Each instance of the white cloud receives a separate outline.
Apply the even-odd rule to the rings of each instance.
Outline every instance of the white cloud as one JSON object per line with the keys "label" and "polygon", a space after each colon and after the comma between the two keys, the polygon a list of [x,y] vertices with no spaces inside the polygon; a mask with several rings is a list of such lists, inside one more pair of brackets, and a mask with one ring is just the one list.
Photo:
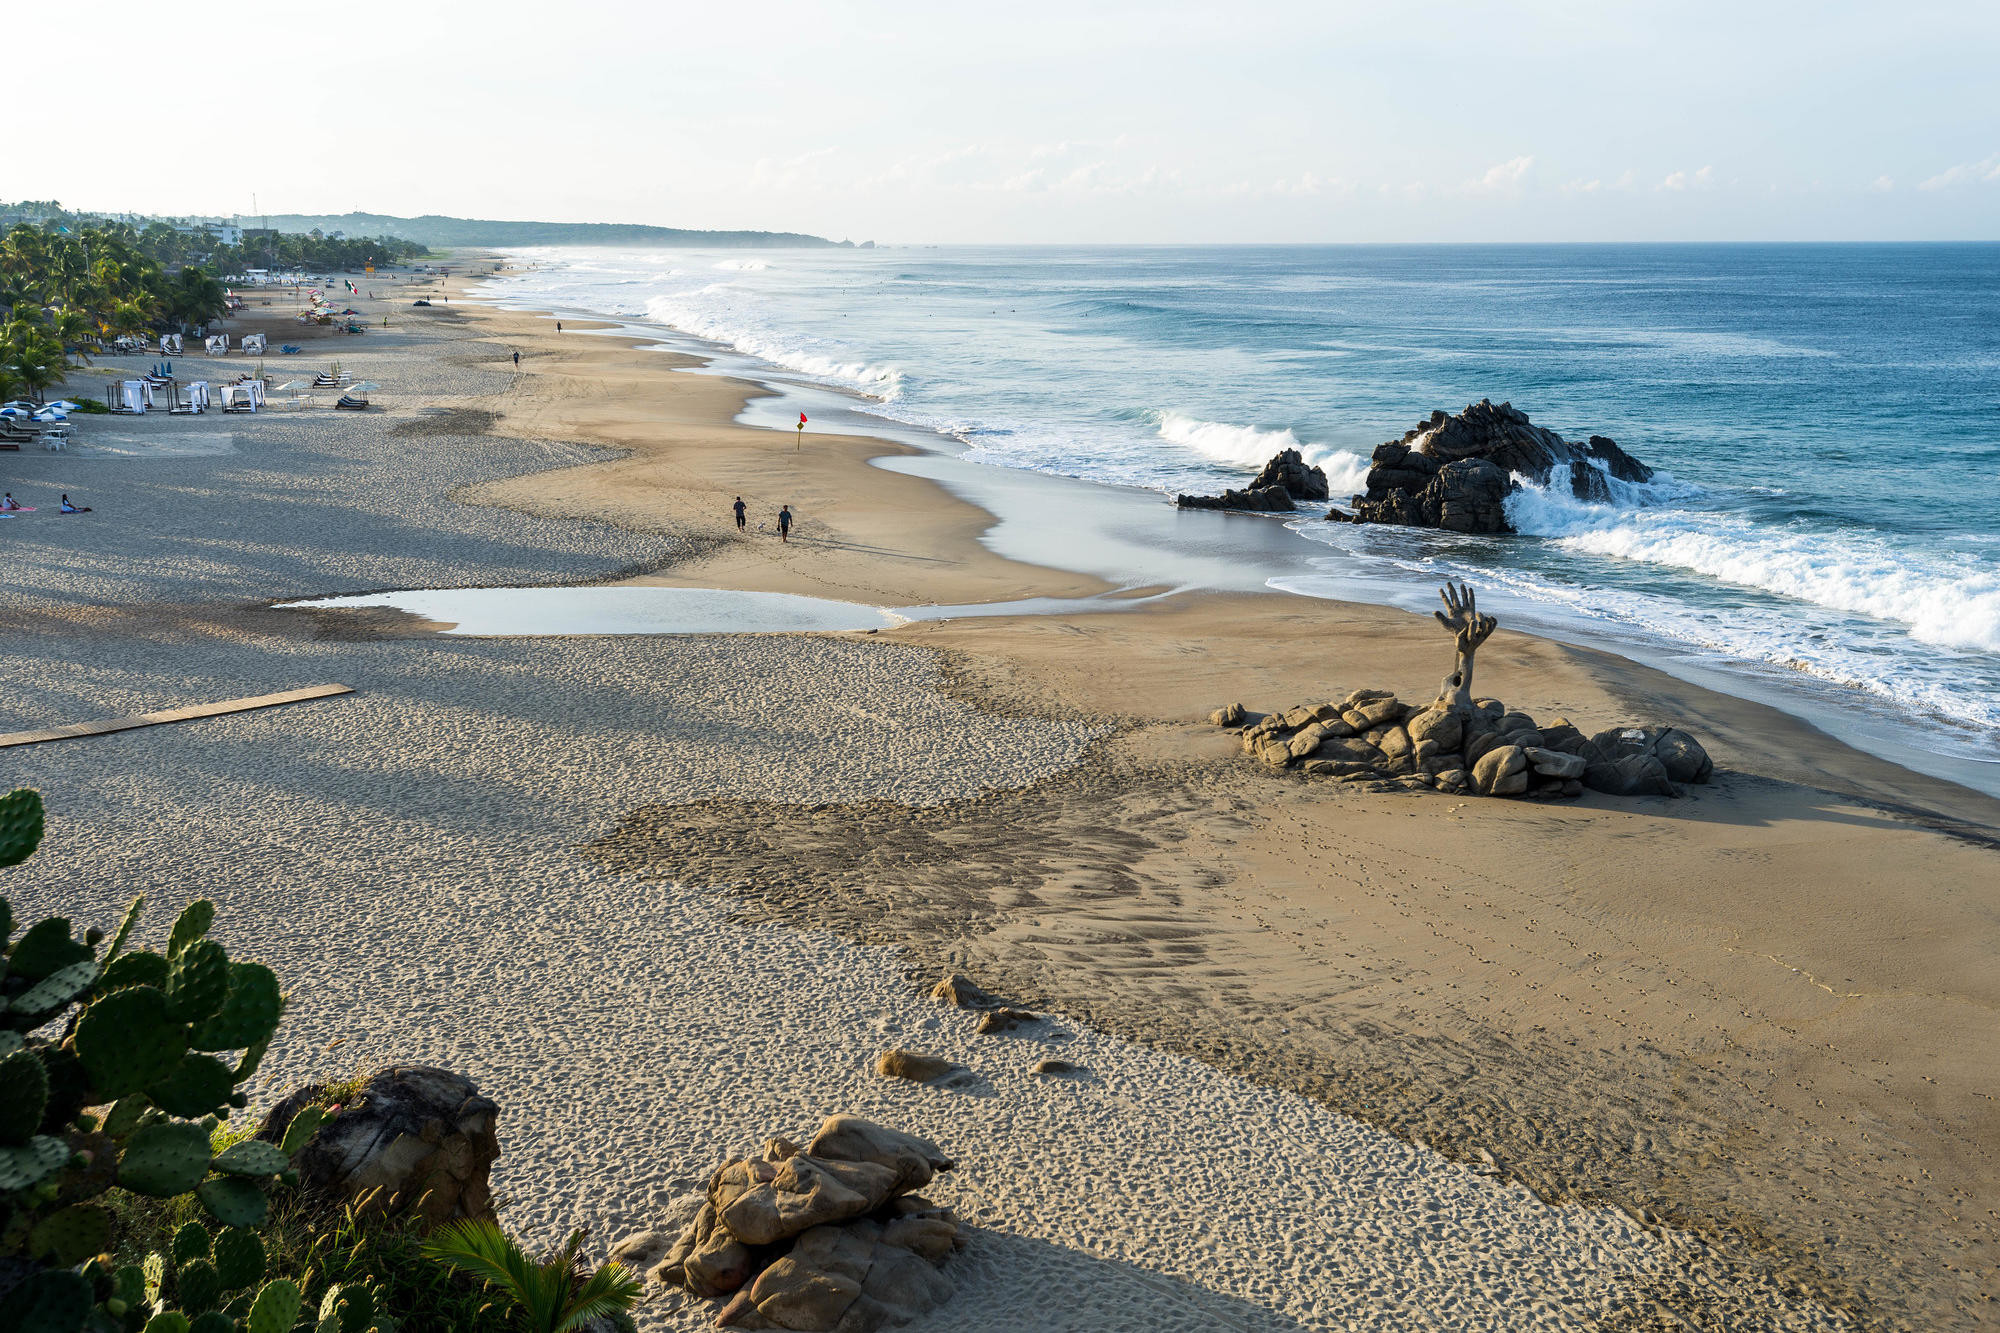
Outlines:
{"label": "white cloud", "polygon": [[1535,161],[1533,155],[1521,155],[1490,167],[1482,176],[1467,182],[1465,189],[1470,192],[1497,192],[1518,188]]}
{"label": "white cloud", "polygon": [[1894,179],[1886,174],[1878,177],[1868,186],[1869,192],[1886,193],[1894,189]]}
{"label": "white cloud", "polygon": [[1995,154],[1978,162],[1955,165],[1940,173],[1921,182],[1916,188],[1928,191],[1969,184],[1986,183],[2000,183],[2000,154]]}
{"label": "white cloud", "polygon": [[1683,170],[1672,172],[1659,184],[1659,189],[1670,191],[1683,191],[1710,188],[1713,184],[1713,166],[1705,165],[1693,173]]}
{"label": "white cloud", "polygon": [[1587,181],[1579,179],[1570,181],[1560,187],[1562,192],[1568,194],[1593,194],[1598,192],[1604,187],[1601,179],[1594,178]]}

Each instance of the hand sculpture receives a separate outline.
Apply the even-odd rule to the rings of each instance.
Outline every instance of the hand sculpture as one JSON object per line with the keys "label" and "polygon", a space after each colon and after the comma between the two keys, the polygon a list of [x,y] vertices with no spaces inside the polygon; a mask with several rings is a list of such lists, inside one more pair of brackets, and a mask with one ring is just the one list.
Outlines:
{"label": "hand sculpture", "polygon": [[1439,592],[1447,612],[1433,612],[1438,622],[1455,636],[1456,658],[1454,673],[1442,682],[1438,701],[1446,706],[1471,708],[1473,701],[1471,687],[1475,653],[1497,627],[1495,617],[1477,612],[1475,594],[1469,585],[1447,583]]}

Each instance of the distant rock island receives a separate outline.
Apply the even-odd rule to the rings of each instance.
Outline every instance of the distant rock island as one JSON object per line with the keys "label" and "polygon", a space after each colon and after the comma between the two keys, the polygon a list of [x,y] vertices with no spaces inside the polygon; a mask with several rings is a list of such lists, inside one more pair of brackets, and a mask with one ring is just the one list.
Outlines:
{"label": "distant rock island", "polygon": [[1354,497],[1351,515],[1334,508],[1327,516],[1330,520],[1437,528],[1466,533],[1506,533],[1514,531],[1505,514],[1504,501],[1517,488],[1516,473],[1539,486],[1565,484],[1578,499],[1601,503],[1611,500],[1610,479],[1638,484],[1651,480],[1654,472],[1606,437],[1593,435],[1580,445],[1530,421],[1526,413],[1482,399],[1453,417],[1437,410],[1400,439],[1375,448],[1365,494]]}
{"label": "distant rock island", "polygon": [[[755,231],[712,231],[625,224],[484,220],[428,215],[411,218],[356,212],[343,215],[269,215],[266,225],[285,232],[342,232],[350,236],[390,236],[441,247],[463,246],[552,245],[607,246],[641,244],[666,246],[768,248],[855,248],[854,243],[799,233]],[[872,241],[860,248],[873,248]]]}

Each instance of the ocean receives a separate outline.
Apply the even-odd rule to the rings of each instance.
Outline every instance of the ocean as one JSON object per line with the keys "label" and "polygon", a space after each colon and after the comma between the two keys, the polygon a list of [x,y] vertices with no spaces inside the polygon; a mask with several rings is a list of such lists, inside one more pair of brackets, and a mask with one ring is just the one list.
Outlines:
{"label": "ocean", "polygon": [[1319,507],[1289,519],[1291,555],[1269,583],[1297,594],[1353,597],[1363,587],[1418,607],[1446,577],[1472,581],[1506,619],[1683,669],[1960,763],[2000,764],[2000,245],[1751,245],[955,248],[772,251],[524,250],[495,293],[510,303],[656,324],[754,361],[773,377],[847,392],[862,411],[971,461],[1171,494],[1240,484],[1279,447],[1296,447],[1325,470],[1337,498],[1362,488],[1370,451],[1430,414],[1490,397],[1571,438],[1607,434],[1660,474],[1602,506],[1527,487],[1509,502],[1517,537],[1486,538],[1326,523]]}

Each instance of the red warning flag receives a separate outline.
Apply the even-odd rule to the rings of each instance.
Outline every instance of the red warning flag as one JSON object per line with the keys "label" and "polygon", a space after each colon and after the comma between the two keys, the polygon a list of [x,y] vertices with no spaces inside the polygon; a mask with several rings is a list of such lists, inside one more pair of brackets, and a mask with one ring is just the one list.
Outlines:
{"label": "red warning flag", "polygon": [[799,426],[802,427],[807,424],[808,418],[802,411],[799,418]]}

